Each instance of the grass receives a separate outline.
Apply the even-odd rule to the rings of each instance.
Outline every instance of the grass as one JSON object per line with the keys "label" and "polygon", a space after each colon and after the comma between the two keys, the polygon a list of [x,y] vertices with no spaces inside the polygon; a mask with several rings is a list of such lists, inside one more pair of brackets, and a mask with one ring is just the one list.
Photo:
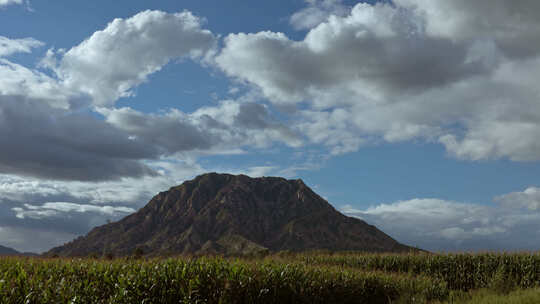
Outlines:
{"label": "grass", "polygon": [[392,255],[347,253],[312,253],[308,254],[280,254],[257,258],[230,258],[208,257],[196,258],[184,257],[148,260],[128,258],[112,260],[80,259],[0,258],[0,303],[276,303],[539,303],[540,271],[540,255],[531,253],[509,254],[464,254],[430,255],[426,254]]}
{"label": "grass", "polygon": [[512,292],[507,295],[496,295],[489,291],[482,291],[477,293],[469,300],[464,303],[473,304],[535,304],[540,303],[540,289],[533,289],[529,290],[520,290]]}
{"label": "grass", "polygon": [[456,304],[535,304],[540,303],[540,289],[535,288],[533,289],[522,289],[513,291],[507,294],[501,294],[488,289],[483,289],[460,294],[448,297],[453,298],[442,302],[437,302],[435,303]]}

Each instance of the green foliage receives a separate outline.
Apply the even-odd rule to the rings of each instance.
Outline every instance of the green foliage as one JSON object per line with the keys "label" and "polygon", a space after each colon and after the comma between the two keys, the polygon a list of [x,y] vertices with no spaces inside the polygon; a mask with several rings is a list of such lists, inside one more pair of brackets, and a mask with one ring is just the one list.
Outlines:
{"label": "green foliage", "polygon": [[423,275],[444,280],[448,284],[448,288],[452,290],[461,290],[465,291],[473,289],[488,288],[494,286],[497,274],[508,285],[510,290],[517,287],[522,288],[528,288],[540,286],[540,254],[523,253],[515,254],[501,254],[486,253],[482,254],[414,254],[404,255],[350,254],[328,255],[298,255],[293,258],[311,265],[332,265],[361,270],[375,270],[396,273],[408,273],[414,275]]}
{"label": "green foliage", "polygon": [[182,258],[159,260],[115,259],[111,260],[75,259],[0,258],[0,304],[9,303],[429,303],[449,301],[468,294],[468,290],[487,287],[495,295],[515,290],[540,286],[540,256],[531,254],[433,255],[394,255],[317,253],[305,254],[282,254],[260,259]]}
{"label": "green foliage", "polygon": [[308,266],[302,263],[251,262],[201,258],[203,259],[172,259],[161,261],[112,260],[114,261],[76,260],[0,259],[0,303],[136,303],[321,303],[388,303],[405,294],[415,294],[418,299],[426,300],[444,298],[448,292],[444,282],[428,278],[372,272],[344,271],[334,267],[321,268]]}

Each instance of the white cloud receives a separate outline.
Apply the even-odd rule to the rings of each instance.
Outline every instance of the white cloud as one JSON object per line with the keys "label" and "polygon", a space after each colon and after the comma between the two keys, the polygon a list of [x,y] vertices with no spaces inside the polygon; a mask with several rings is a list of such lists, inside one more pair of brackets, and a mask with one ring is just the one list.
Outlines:
{"label": "white cloud", "polygon": [[[201,29],[201,20],[188,12],[171,14],[155,11],[146,11],[127,19],[115,19],[105,30],[97,32],[84,42],[64,54],[58,63],[54,63],[54,54],[50,50],[46,65],[55,69],[58,79],[36,69],[30,69],[0,57],[0,136],[0,144],[4,147],[0,152],[0,173],[66,180],[83,180],[96,181],[157,175],[143,162],[151,161],[185,152],[208,154],[238,153],[244,146],[264,148],[277,141],[296,147],[302,144],[301,138],[289,128],[274,118],[265,106],[251,101],[224,101],[217,106],[205,107],[189,114],[173,109],[156,114],[147,114],[127,108],[98,108],[107,121],[94,118],[90,104],[92,92],[70,82],[72,76],[103,94],[122,94],[170,61],[181,58],[201,59],[214,46],[215,38],[209,31]],[[39,42],[31,40],[4,40],[4,54],[28,50]],[[89,75],[83,68],[71,70],[72,64],[83,62],[93,69]],[[94,72],[103,76],[108,87],[101,87],[96,81]],[[118,91],[119,85],[128,84],[125,91]]]}
{"label": "white cloud", "polygon": [[346,103],[387,102],[386,90],[402,93],[447,85],[457,80],[484,73],[492,67],[486,67],[483,62],[469,56],[467,45],[428,36],[422,27],[422,20],[410,11],[400,10],[389,5],[380,4],[374,5],[360,3],[353,8],[350,15],[343,17],[334,16],[309,31],[303,41],[292,41],[282,33],[264,32],[253,34],[230,34],[225,39],[225,47],[216,58],[217,64],[229,75],[254,84],[260,87],[268,98],[275,102],[282,103],[298,102],[308,99],[316,99],[315,103],[321,106],[332,106],[339,102],[333,95],[323,96],[326,91],[339,90],[354,94],[352,100],[340,101]]}
{"label": "white cloud", "polygon": [[21,202],[33,200],[37,197],[46,198],[64,194],[66,192],[60,184],[56,182],[47,182],[39,180],[30,180],[15,176],[4,175],[0,175],[0,200],[11,200]]}
{"label": "white cloud", "polygon": [[508,1],[504,0],[477,0],[473,1],[463,0],[448,1],[444,0],[393,0],[397,5],[408,8],[425,17],[427,31],[430,35],[457,40],[475,40],[482,36],[492,39],[502,51],[509,56],[515,57],[538,55],[540,51],[540,43],[537,38],[540,34],[540,20],[537,13],[540,9],[540,3],[535,0]]}
{"label": "white cloud", "polygon": [[158,173],[146,164],[167,157],[184,157],[177,154],[188,152],[201,155],[237,153],[245,147],[263,149],[277,142],[293,147],[302,145],[302,138],[284,123],[275,118],[266,106],[247,100],[229,100],[220,102],[217,106],[203,107],[192,113],[184,113],[176,108],[152,114],[144,113],[128,108],[97,108],[105,120],[82,113],[74,105],[80,100],[79,106],[84,103],[84,99],[77,99],[64,90],[62,86],[54,86],[55,81],[46,75],[0,59],[0,77],[3,73],[7,78],[0,78],[0,136],[0,144],[4,147],[0,151],[0,173],[66,180],[100,181],[134,177],[154,176]]}
{"label": "white cloud", "polygon": [[299,30],[306,29],[310,29],[327,20],[331,15],[344,16],[349,12],[350,8],[343,4],[341,0],[306,0],[309,6],[295,13],[290,17],[290,23],[294,28]]}
{"label": "white cloud", "polygon": [[[532,161],[540,159],[540,148],[536,135],[540,133],[540,90],[534,80],[538,79],[540,67],[540,44],[530,42],[537,36],[540,22],[534,16],[538,6],[538,1],[521,1],[517,4],[504,1],[449,1],[397,0],[392,3],[358,4],[346,15],[334,15],[310,29],[303,40],[293,41],[281,33],[268,32],[230,34],[224,40],[224,47],[215,58],[215,62],[227,75],[258,89],[274,104],[280,106],[297,107],[296,117],[300,118],[294,128],[309,138],[312,143],[327,145],[331,153],[337,154],[357,150],[362,144],[382,141],[393,142],[421,139],[443,144],[451,155],[461,159],[475,160],[505,158],[517,161]],[[313,1],[311,5],[322,5],[320,1]],[[339,116],[340,120],[327,121]]]}
{"label": "white cloud", "polygon": [[93,213],[110,216],[114,216],[118,214],[127,214],[135,212],[136,210],[132,208],[126,207],[102,206],[83,204],[79,204],[63,202],[48,202],[40,206],[28,204],[24,204],[24,208],[18,207],[11,209],[16,212],[16,217],[22,219],[28,218],[39,219],[61,216],[67,213]]}
{"label": "white cloud", "polygon": [[540,188],[536,187],[530,187],[521,192],[514,192],[496,197],[495,201],[509,208],[526,208],[530,210],[540,210]]}
{"label": "white cloud", "polygon": [[[456,202],[437,199],[414,199],[388,204],[382,204],[361,210],[348,206],[342,207],[342,211],[349,215],[358,217],[376,226],[398,240],[407,244],[420,247],[424,249],[437,251],[446,250],[511,250],[515,249],[530,250],[536,250],[540,247],[535,241],[535,236],[540,226],[540,213],[532,213],[528,210],[523,208],[527,204],[509,206],[505,204],[493,205],[484,205]],[[503,196],[504,200],[509,196]]]}
{"label": "white cloud", "polygon": [[[17,53],[30,53],[33,48],[42,47],[44,43],[33,38],[15,39],[10,39],[4,36],[0,36],[0,57],[5,57]],[[0,7],[2,4],[1,0],[0,1]]]}
{"label": "white cloud", "polygon": [[174,158],[164,158],[160,160],[148,162],[148,166],[162,173],[155,176],[147,176],[139,178],[125,178],[118,180],[95,182],[67,181],[59,181],[8,175],[0,175],[0,202],[11,202],[19,205],[24,203],[41,204],[53,201],[66,201],[81,204],[104,205],[115,205],[119,204],[140,207],[156,194],[206,171],[203,167],[192,161],[181,161]]}
{"label": "white cloud", "polygon": [[[97,32],[77,46],[67,51],[49,52],[42,65],[52,68],[67,87],[77,89],[92,96],[96,105],[110,106],[119,98],[134,95],[132,89],[146,81],[149,75],[158,71],[169,62],[184,58],[199,59],[205,56],[214,47],[216,40],[215,36],[209,31],[201,28],[203,21],[188,11],[172,14],[159,11],[143,11],[127,19],[115,19],[103,30]],[[60,57],[57,63],[55,55]]]}
{"label": "white cloud", "polygon": [[18,4],[19,5],[23,4],[23,0],[0,0],[0,8],[6,6],[14,4]]}
{"label": "white cloud", "polygon": [[354,120],[353,114],[342,109],[337,109],[332,111],[317,111],[305,110],[300,112],[302,118],[296,127],[299,132],[306,135],[315,143],[324,145],[328,147],[333,155],[337,155],[356,151],[366,140],[350,129]]}
{"label": "white cloud", "polygon": [[84,104],[84,97],[78,92],[71,91],[62,85],[55,79],[37,70],[28,68],[3,58],[16,53],[30,53],[33,48],[42,47],[44,43],[33,38],[15,39],[10,39],[0,35],[0,99],[3,96],[25,96],[25,98],[39,99],[41,102],[46,103],[53,107],[66,109],[70,107],[76,107]]}
{"label": "white cloud", "polygon": [[37,100],[41,103],[46,104],[52,107],[60,109],[77,108],[87,103],[87,99],[78,92],[66,88],[55,79],[37,70],[28,68],[5,59],[0,58],[0,98],[4,98],[18,96]]}
{"label": "white cloud", "polygon": [[540,142],[534,139],[540,134],[540,124],[533,122],[507,121],[484,121],[473,124],[461,140],[456,139],[456,135],[445,135],[440,137],[439,141],[444,144],[447,150],[452,154],[459,158],[464,159],[479,160],[489,158],[497,158],[506,157],[516,161],[535,161],[540,159]]}
{"label": "white cloud", "polygon": [[165,150],[164,154],[171,154],[184,151],[226,151],[232,148],[247,146],[260,148],[269,146],[272,142],[281,142],[294,147],[301,145],[301,139],[287,127],[274,119],[263,105],[255,103],[230,100],[220,101],[219,106],[208,106],[200,108],[196,111],[188,114],[176,109],[172,109],[158,114],[146,114],[129,108],[111,109],[103,108],[97,109],[105,118],[108,123],[124,131],[136,140],[141,140],[147,143]]}

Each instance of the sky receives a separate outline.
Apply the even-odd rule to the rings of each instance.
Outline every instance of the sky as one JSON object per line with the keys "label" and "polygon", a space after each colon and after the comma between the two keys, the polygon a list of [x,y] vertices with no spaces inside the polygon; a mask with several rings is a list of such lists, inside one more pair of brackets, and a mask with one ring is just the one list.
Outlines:
{"label": "sky", "polygon": [[402,243],[433,251],[540,250],[540,86],[540,3],[536,0],[418,0],[354,1],[328,0],[259,1],[242,0],[216,1],[183,0],[79,1],[0,0],[0,244],[22,251],[42,252],[85,234],[95,226],[119,219],[143,207],[155,194],[206,172],[300,178],[340,211],[373,224]]}

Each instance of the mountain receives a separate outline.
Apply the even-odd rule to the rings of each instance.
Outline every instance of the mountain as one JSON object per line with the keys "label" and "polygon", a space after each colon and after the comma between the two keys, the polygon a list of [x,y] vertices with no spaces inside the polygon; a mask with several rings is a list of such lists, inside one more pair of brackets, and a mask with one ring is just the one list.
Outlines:
{"label": "mountain", "polygon": [[353,250],[379,252],[405,252],[413,249],[399,243],[381,231],[359,219],[348,217],[338,212],[325,200],[315,193],[301,180],[290,180],[274,177],[251,178],[243,175],[208,173],[158,194],[143,208],[119,221],[95,228],[85,236],[49,251],[46,255],[71,256],[108,253],[116,255],[129,255],[137,251],[152,255],[193,254],[217,254],[234,255],[283,250],[298,251],[324,249],[335,251]]}
{"label": "mountain", "polygon": [[30,252],[24,252],[22,253],[15,250],[11,248],[5,247],[0,245],[0,256],[19,256],[34,257],[39,256],[38,254]]}
{"label": "mountain", "polygon": [[13,249],[6,247],[0,245],[0,256],[11,255],[19,255],[21,254],[17,251]]}

